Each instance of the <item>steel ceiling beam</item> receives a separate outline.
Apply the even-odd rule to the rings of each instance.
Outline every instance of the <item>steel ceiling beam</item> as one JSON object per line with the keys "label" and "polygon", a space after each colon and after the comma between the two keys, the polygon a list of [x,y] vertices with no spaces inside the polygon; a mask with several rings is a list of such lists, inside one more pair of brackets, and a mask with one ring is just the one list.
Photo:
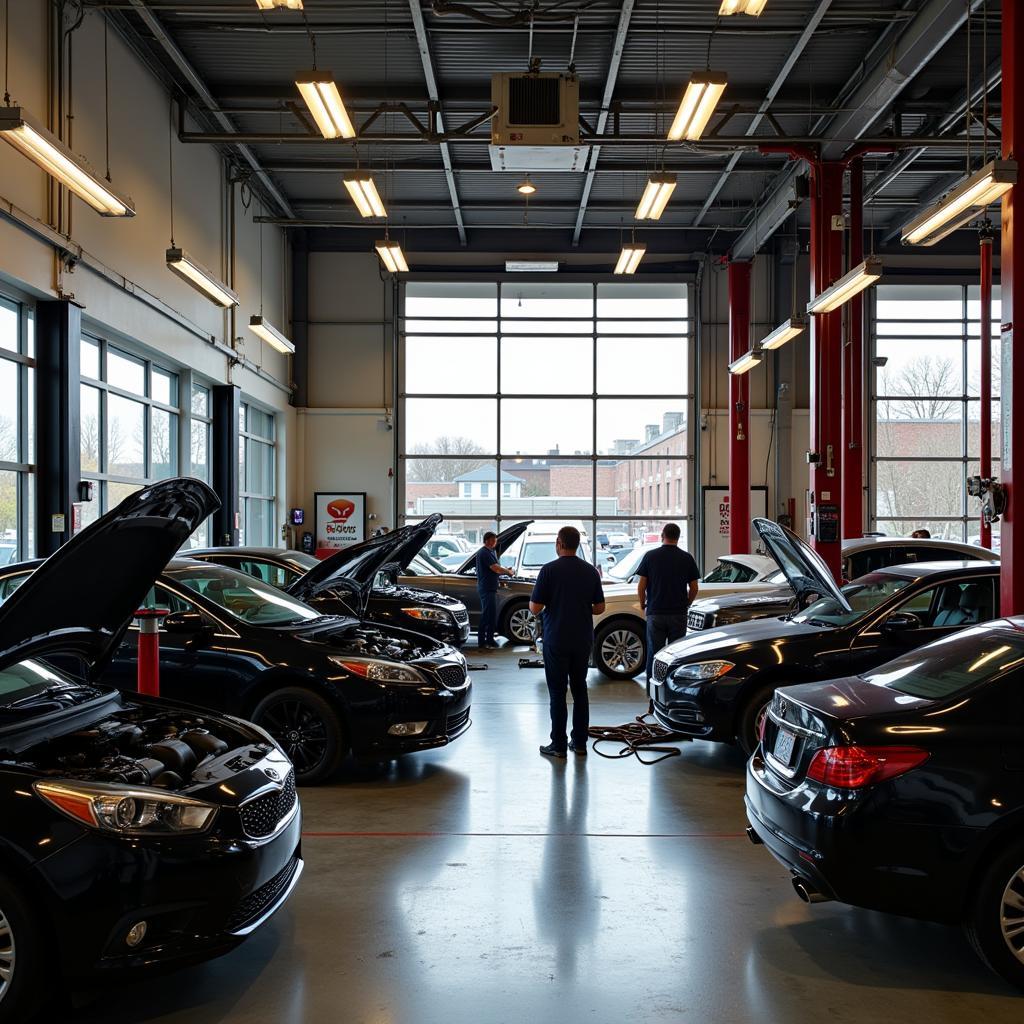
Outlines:
{"label": "steel ceiling beam", "polygon": [[[611,54],[596,130],[598,136],[603,135],[607,123],[630,22],[635,4],[633,0],[623,0]],[[586,211],[593,185],[596,168],[600,153],[600,145],[594,145],[590,149],[588,167],[581,195],[573,236],[573,245],[578,246]]]}
{"label": "steel ceiling beam", "polygon": [[[436,118],[436,124],[431,128],[441,134],[445,132],[438,87],[429,46],[429,42],[420,4],[420,0],[409,0],[409,4],[429,99],[437,107],[431,117]],[[464,247],[467,243],[467,236],[454,177],[450,149],[447,142],[441,141],[440,148],[445,176],[460,240]]]}
{"label": "steel ceiling beam", "polygon": [[[219,109],[219,105],[196,70],[153,13],[147,9],[144,0],[130,0],[132,8],[154,36],[156,40],[215,120],[229,133],[237,132],[237,127],[231,119]],[[251,149],[242,142],[232,142],[230,138],[224,138],[224,142],[234,146],[239,154],[254,171],[268,193],[286,215],[292,216],[293,212],[287,200],[267,172],[263,169]]]}

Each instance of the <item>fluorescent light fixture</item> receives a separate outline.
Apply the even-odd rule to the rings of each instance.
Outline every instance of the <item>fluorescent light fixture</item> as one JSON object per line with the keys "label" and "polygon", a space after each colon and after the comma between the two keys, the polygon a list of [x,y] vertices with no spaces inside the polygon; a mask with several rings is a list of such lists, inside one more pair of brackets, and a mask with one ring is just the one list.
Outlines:
{"label": "fluorescent light fixture", "polygon": [[356,206],[361,216],[365,218],[376,217],[386,217],[387,213],[372,177],[368,175],[357,175],[343,179],[345,187]]}
{"label": "fluorescent light fixture", "polygon": [[692,74],[668,134],[668,140],[673,141],[685,140],[694,141],[700,138],[710,119],[726,87],[728,77],[723,73],[706,71]]}
{"label": "fluorescent light fixture", "polygon": [[926,209],[905,226],[902,233],[903,244],[931,246],[984,212],[986,208],[1005,194],[1017,182],[1017,163],[1011,160],[994,160],[963,181],[937,203]]}
{"label": "fluorescent light fixture", "polygon": [[808,320],[806,316],[796,315],[787,320],[775,329],[759,342],[759,349],[764,350],[774,350],[781,347],[802,333],[808,327]]}
{"label": "fluorescent light fixture", "polygon": [[295,352],[295,344],[270,323],[261,314],[250,316],[249,329],[273,348],[283,354],[291,354]]}
{"label": "fluorescent light fixture", "polygon": [[257,6],[259,10],[269,10],[277,8],[282,8],[294,10],[303,10],[303,0],[256,0]]}
{"label": "fluorescent light fixture", "polygon": [[746,373],[761,363],[763,357],[761,351],[756,347],[737,359],[728,364],[728,373],[731,375],[741,375]]}
{"label": "fluorescent light fixture", "polygon": [[506,272],[557,272],[559,265],[558,261],[526,260],[506,260],[505,265]]}
{"label": "fluorescent light fixture", "polygon": [[807,313],[825,313],[834,311],[882,277],[882,266],[880,258],[869,257],[814,298],[807,306]]}
{"label": "fluorescent light fixture", "polygon": [[521,182],[517,186],[517,190],[520,194],[529,195],[536,193],[537,189],[530,179],[529,174],[527,174]]}
{"label": "fluorescent light fixture", "polygon": [[131,199],[116,192],[108,181],[90,168],[86,161],[74,154],[50,132],[35,121],[21,107],[0,107],[0,135],[6,141],[103,216],[121,217],[134,216],[135,210]]}
{"label": "fluorescent light fixture", "polygon": [[389,240],[383,240],[375,243],[376,252],[387,270],[392,273],[407,272],[409,268],[405,257],[399,244]]}
{"label": "fluorescent light fixture", "polygon": [[719,16],[729,16],[737,14],[745,14],[757,17],[765,10],[767,0],[722,0],[719,10]]}
{"label": "fluorescent light fixture", "polygon": [[239,301],[238,296],[204,267],[179,248],[169,248],[166,252],[166,261],[169,269],[218,305],[225,308],[237,305]]}
{"label": "fluorescent light fixture", "polygon": [[300,74],[295,83],[312,116],[323,136],[328,139],[341,138],[355,138],[356,131],[343,102],[337,85],[331,73],[314,70]]}
{"label": "fluorescent light fixture", "polygon": [[677,185],[677,177],[673,174],[651,175],[648,181],[635,213],[635,220],[658,220],[662,215]]}
{"label": "fluorescent light fixture", "polygon": [[615,267],[613,273],[619,275],[633,275],[646,251],[646,245],[632,243],[623,246],[622,250]]}

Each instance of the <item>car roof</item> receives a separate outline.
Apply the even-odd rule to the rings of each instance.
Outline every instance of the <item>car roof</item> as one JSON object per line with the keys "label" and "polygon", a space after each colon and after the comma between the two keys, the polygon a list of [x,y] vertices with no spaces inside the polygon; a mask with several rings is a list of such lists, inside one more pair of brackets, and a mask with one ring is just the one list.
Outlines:
{"label": "car roof", "polygon": [[960,541],[936,538],[884,537],[867,537],[863,538],[847,538],[842,541],[842,551],[844,555],[854,552],[879,547],[891,547],[898,546],[931,547],[959,550],[968,553],[975,553],[982,557],[989,555],[993,560],[999,557],[998,553],[989,549]]}
{"label": "car roof", "polygon": [[302,555],[300,551],[269,546],[214,546],[210,547],[188,549],[182,550],[177,557],[186,558],[191,558],[198,555],[217,554],[227,554],[275,557],[280,558],[292,555]]}
{"label": "car roof", "polygon": [[942,574],[988,576],[998,576],[1000,569],[998,563],[975,560],[941,561],[914,563],[881,567],[873,572],[886,573],[912,579],[918,579]]}

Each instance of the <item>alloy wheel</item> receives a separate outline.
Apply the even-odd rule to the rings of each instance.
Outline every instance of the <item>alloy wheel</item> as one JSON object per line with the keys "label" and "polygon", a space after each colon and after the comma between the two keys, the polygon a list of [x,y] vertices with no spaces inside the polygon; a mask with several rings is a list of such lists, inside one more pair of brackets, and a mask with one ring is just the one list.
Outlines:
{"label": "alloy wheel", "polygon": [[0,910],[0,1000],[1,1002],[10,990],[13,980],[16,961],[16,948],[13,930],[7,917]]}
{"label": "alloy wheel", "polygon": [[610,670],[631,675],[636,673],[642,666],[644,654],[643,642],[639,635],[628,629],[618,629],[610,631],[602,642],[600,650],[603,663]]}
{"label": "alloy wheel", "polygon": [[509,630],[513,639],[519,642],[531,642],[533,638],[533,630],[535,617],[526,606],[513,611],[509,618]]}
{"label": "alloy wheel", "polygon": [[1004,940],[1012,953],[1020,962],[1024,964],[1024,865],[1011,878],[1004,890],[1000,905],[1000,926]]}
{"label": "alloy wheel", "polygon": [[299,700],[282,700],[264,711],[261,724],[282,747],[300,775],[308,774],[318,767],[327,755],[328,745],[327,729],[321,718],[310,708]]}

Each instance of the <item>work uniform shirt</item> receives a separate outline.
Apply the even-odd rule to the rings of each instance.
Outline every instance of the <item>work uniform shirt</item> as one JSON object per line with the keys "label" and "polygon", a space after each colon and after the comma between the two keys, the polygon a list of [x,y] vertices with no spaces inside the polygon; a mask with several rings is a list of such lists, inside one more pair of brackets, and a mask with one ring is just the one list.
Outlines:
{"label": "work uniform shirt", "polygon": [[593,605],[603,603],[605,599],[599,574],[593,566],[579,557],[573,555],[559,557],[541,567],[531,598],[532,602],[544,605],[543,620],[543,635],[545,644],[558,651],[589,651],[593,643]]}
{"label": "work uniform shirt", "polygon": [[496,551],[485,546],[478,551],[475,560],[478,591],[483,592],[497,592],[499,580],[498,574],[494,572],[491,566],[498,564],[498,557]]}
{"label": "work uniform shirt", "polygon": [[685,615],[688,608],[688,587],[691,582],[700,579],[700,572],[694,559],[690,554],[676,545],[662,544],[661,546],[646,553],[637,570],[637,575],[647,579],[646,610],[647,615]]}

